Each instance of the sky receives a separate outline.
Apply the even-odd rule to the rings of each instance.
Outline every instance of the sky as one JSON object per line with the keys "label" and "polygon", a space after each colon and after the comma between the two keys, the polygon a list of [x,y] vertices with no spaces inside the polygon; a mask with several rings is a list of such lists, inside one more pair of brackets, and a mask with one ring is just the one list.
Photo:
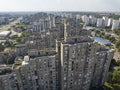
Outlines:
{"label": "sky", "polygon": [[119,12],[120,10],[120,0],[0,0],[0,12],[11,11],[112,11]]}

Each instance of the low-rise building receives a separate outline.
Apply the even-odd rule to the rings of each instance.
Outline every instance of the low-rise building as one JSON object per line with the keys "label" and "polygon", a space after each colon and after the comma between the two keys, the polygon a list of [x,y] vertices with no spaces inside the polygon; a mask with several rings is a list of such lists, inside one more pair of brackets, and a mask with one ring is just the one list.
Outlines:
{"label": "low-rise building", "polygon": [[8,36],[9,38],[9,36],[11,33],[11,31],[3,31],[1,32],[0,33],[0,39],[6,39]]}

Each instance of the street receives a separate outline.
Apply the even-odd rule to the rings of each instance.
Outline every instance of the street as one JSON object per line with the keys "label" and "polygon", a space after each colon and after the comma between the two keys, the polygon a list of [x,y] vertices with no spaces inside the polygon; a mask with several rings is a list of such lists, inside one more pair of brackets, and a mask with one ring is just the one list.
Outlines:
{"label": "street", "polygon": [[7,25],[1,26],[0,28],[0,32],[8,30],[14,25],[17,23],[19,23],[22,18],[23,17],[19,17],[19,18],[12,22],[11,22]]}

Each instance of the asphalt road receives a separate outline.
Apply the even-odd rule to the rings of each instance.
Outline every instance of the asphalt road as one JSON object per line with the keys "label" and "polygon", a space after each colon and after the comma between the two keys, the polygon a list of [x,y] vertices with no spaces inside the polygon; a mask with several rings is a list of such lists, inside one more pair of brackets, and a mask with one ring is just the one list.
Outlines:
{"label": "asphalt road", "polygon": [[12,22],[11,22],[8,24],[0,27],[0,32],[8,30],[14,25],[17,23],[19,23],[22,18],[20,17],[17,19]]}

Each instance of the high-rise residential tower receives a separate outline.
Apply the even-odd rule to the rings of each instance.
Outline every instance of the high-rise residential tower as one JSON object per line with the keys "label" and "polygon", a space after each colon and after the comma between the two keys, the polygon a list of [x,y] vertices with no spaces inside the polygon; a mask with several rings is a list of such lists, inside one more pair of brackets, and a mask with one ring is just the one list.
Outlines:
{"label": "high-rise residential tower", "polygon": [[[100,45],[96,42],[94,40],[91,35],[91,31],[83,29],[83,25],[80,24],[76,22],[77,21],[69,18],[68,18],[63,21],[65,23],[60,23],[62,19],[58,18],[56,26],[56,28],[51,28],[52,30],[47,31],[43,38],[41,39],[40,35],[32,37],[30,41],[32,40],[32,43],[24,43],[27,44],[29,49],[27,54],[30,56],[25,56],[24,59],[18,58],[16,58],[15,63],[12,67],[12,73],[7,73],[3,75],[0,75],[0,90],[89,90],[91,86],[94,87],[101,86],[104,84],[105,80],[110,64],[111,60],[113,56],[113,50],[102,45]],[[23,44],[22,46],[17,46],[17,50],[19,53],[23,52],[27,52],[26,48]],[[58,31],[59,32],[61,36],[60,37],[57,33],[57,29]],[[61,34],[60,30],[62,30]],[[59,38],[56,37],[58,36]],[[55,44],[54,46],[52,45]],[[22,56],[25,54],[21,55]]]}

